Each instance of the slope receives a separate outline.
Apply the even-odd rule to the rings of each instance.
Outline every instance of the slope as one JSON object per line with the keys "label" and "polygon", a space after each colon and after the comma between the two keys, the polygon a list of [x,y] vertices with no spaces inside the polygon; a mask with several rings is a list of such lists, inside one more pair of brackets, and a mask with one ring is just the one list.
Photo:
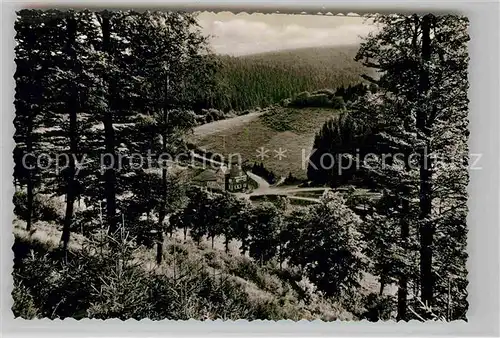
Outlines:
{"label": "slope", "polygon": [[290,173],[298,178],[305,179],[307,163],[303,163],[312,149],[315,132],[319,129],[324,122],[338,114],[338,110],[323,108],[304,108],[300,109],[292,108],[274,107],[263,112],[216,122],[195,128],[194,133],[188,137],[188,142],[192,143],[203,149],[236,159],[239,153],[242,160],[250,163],[257,162],[263,162],[265,167],[273,172],[278,176],[285,176]]}
{"label": "slope", "polygon": [[358,83],[362,81],[361,75],[369,71],[354,59],[358,46],[338,46],[336,47],[307,48],[257,54],[236,57],[220,56],[222,67],[217,76],[221,87],[214,104],[219,108],[239,110],[250,109],[258,106],[263,107],[289,97],[303,91],[311,91],[324,88],[334,88]]}

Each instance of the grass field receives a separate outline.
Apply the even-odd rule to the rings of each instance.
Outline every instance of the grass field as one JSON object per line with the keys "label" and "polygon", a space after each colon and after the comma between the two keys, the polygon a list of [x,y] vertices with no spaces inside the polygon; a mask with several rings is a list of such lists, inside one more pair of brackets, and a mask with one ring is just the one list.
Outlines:
{"label": "grass field", "polygon": [[[339,114],[337,110],[321,108],[305,108],[301,109],[289,108],[273,108],[261,114],[256,114],[249,118],[242,119],[241,117],[216,122],[196,128],[193,134],[188,137],[188,141],[208,151],[215,152],[228,156],[228,154],[240,154],[243,161],[254,162],[263,162],[266,168],[272,171],[278,176],[286,176],[291,172],[294,176],[302,179],[306,178],[306,171],[302,167],[303,158],[302,151],[307,156],[311,150],[315,134],[325,121]],[[264,160],[257,156],[262,149],[266,151]],[[280,148],[284,156],[280,160],[277,156]]]}

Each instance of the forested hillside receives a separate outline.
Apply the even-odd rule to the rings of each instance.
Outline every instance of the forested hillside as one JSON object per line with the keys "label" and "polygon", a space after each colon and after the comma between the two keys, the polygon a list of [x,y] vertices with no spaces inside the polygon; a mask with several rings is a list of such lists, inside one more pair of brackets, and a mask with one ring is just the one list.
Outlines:
{"label": "forested hillside", "polygon": [[[306,319],[431,320],[467,320],[467,232],[468,136],[467,19],[459,16],[409,15],[379,15],[374,18],[384,29],[366,38],[359,48],[286,51],[222,60],[210,52],[209,40],[199,29],[195,13],[171,12],[21,10],[16,20],[16,65],[14,177],[14,268],[13,313],[24,318],[212,319]],[[247,172],[232,164],[215,161],[216,171],[208,171],[199,147],[223,154],[242,155]],[[272,170],[287,178],[289,186],[275,184]],[[242,114],[228,111],[278,103]],[[370,85],[356,85],[366,71],[381,77],[363,77]],[[208,179],[195,182],[194,174]],[[235,118],[212,122],[230,116]]]}
{"label": "forested hillside", "polygon": [[220,56],[221,68],[217,76],[221,86],[220,91],[214,104],[221,109],[243,110],[258,107],[264,107],[295,95],[304,91],[313,91],[324,88],[335,89],[341,86],[346,86],[359,83],[363,80],[360,75],[369,70],[353,59],[358,47],[346,46],[336,47],[308,48],[249,55],[240,57]]}
{"label": "forested hillside", "polygon": [[[251,163],[254,161],[261,162],[278,177],[284,177],[290,174],[301,179],[305,179],[307,172],[302,166],[302,152],[309,153],[313,145],[315,132],[323,123],[339,114],[338,110],[323,108],[296,108],[274,107],[253,115],[246,119],[238,118],[212,123],[208,129],[203,126],[195,128],[193,134],[188,136],[188,141],[210,152],[214,152],[228,156],[228,154],[240,154],[242,159]],[[285,151],[284,156],[279,160],[274,156],[279,149]],[[259,150],[266,152],[263,156],[259,157]]]}

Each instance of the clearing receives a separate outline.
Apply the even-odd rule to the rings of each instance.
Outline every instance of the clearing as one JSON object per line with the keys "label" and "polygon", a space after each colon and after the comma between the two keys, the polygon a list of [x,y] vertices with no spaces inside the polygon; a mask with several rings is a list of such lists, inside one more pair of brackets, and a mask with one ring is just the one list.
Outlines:
{"label": "clearing", "polygon": [[306,179],[307,157],[311,151],[316,133],[326,121],[339,114],[339,110],[324,108],[289,108],[275,107],[263,112],[259,112],[207,124],[195,128],[193,134],[188,136],[187,141],[194,144],[202,149],[224,155],[232,154],[234,159],[239,153],[243,161],[254,162],[262,162],[267,169],[272,171],[278,176],[286,176],[290,173],[300,179]]}

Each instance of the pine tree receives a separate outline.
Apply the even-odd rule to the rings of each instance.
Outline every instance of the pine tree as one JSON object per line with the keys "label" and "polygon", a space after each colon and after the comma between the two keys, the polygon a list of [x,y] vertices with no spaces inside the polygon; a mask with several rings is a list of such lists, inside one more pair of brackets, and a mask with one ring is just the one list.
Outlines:
{"label": "pine tree", "polygon": [[52,62],[52,52],[50,47],[55,41],[52,32],[57,29],[56,22],[58,11],[49,11],[23,10],[18,12],[17,19],[15,24],[17,45],[16,50],[16,71],[14,76],[16,83],[15,105],[16,113],[14,120],[15,131],[14,138],[16,145],[14,152],[14,179],[22,186],[26,186],[26,229],[30,230],[33,219],[33,204],[36,191],[40,184],[41,174],[36,162],[37,155],[42,151],[40,134],[34,131],[43,126],[42,120],[47,111],[47,84]]}
{"label": "pine tree", "polygon": [[249,247],[249,252],[250,256],[262,264],[270,261],[277,255],[279,242],[278,233],[280,226],[280,212],[273,203],[265,203],[258,206],[253,209],[253,216],[249,234],[251,239]]}
{"label": "pine tree", "polygon": [[308,217],[304,220],[306,224],[299,226],[301,230],[300,242],[301,252],[299,252],[300,260],[306,274],[319,290],[328,296],[337,296],[344,292],[349,292],[358,287],[362,269],[364,265],[359,255],[359,251],[363,249],[360,239],[357,233],[361,222],[358,216],[345,205],[344,200],[337,194],[329,193],[322,197],[320,204],[310,207]]}
{"label": "pine tree", "polygon": [[[137,109],[151,118],[149,148],[157,153],[174,156],[184,149],[181,135],[195,125],[194,116],[190,110],[194,108],[200,100],[204,100],[193,93],[206,93],[199,88],[206,84],[210,90],[211,80],[212,62],[207,51],[206,38],[202,36],[198,28],[193,14],[172,12],[147,12],[143,13],[132,13],[131,23],[129,27],[131,33],[129,47],[134,56],[132,61],[137,72],[133,76],[138,81],[139,92],[143,98],[136,100]],[[167,202],[169,193],[167,189],[168,176],[167,163],[156,158],[161,169],[161,187],[159,203],[157,207],[158,211],[157,242],[159,254],[162,250],[164,221],[167,215]],[[160,254],[157,261],[161,261]]]}
{"label": "pine tree", "polygon": [[376,141],[376,137],[370,128],[370,124],[360,120],[352,118],[351,114],[345,112],[339,116],[330,120],[325,123],[315,137],[307,172],[308,179],[315,183],[321,185],[326,184],[336,187],[351,181],[356,175],[364,178],[364,181],[368,182],[368,177],[364,173],[359,170],[358,158],[362,158],[369,153],[380,152],[372,146]]}
{"label": "pine tree", "polygon": [[[456,197],[451,194],[437,200],[435,192],[443,190],[438,177],[448,176],[449,164],[453,163],[454,179],[461,188],[459,198],[465,199],[464,185],[467,180],[467,173],[464,161],[466,130],[467,99],[466,95],[467,83],[467,19],[457,16],[434,16],[429,14],[424,16],[414,15],[409,16],[399,15],[380,16],[375,20],[383,25],[383,29],[369,37],[361,46],[356,59],[362,61],[364,65],[382,71],[380,79],[366,78],[376,84],[380,91],[372,95],[358,107],[359,116],[369,119],[382,126],[378,121],[387,121],[385,126],[379,129],[379,134],[392,149],[394,153],[402,153],[403,157],[396,161],[399,171],[394,163],[390,165],[405,184],[391,187],[393,195],[399,195],[403,210],[400,219],[402,239],[418,238],[418,249],[420,253],[420,275],[413,282],[420,287],[420,301],[430,307],[435,306],[435,299],[443,296],[435,294],[436,272],[440,267],[435,263],[442,258],[444,248],[436,247],[436,232],[449,228],[440,222],[443,216],[436,204],[455,204]],[[413,206],[417,201],[418,218],[417,224],[408,224],[407,217],[412,214]],[[405,297],[400,298],[400,319],[407,319]],[[465,227],[461,225],[459,233],[449,234],[462,242],[465,235]],[[399,288],[405,288],[405,281],[400,279]],[[465,272],[465,265],[462,260],[459,270]],[[451,152],[452,144],[461,151]],[[451,139],[450,132],[457,136]],[[441,155],[446,148],[446,157]],[[409,154],[416,154],[417,160]]]}

